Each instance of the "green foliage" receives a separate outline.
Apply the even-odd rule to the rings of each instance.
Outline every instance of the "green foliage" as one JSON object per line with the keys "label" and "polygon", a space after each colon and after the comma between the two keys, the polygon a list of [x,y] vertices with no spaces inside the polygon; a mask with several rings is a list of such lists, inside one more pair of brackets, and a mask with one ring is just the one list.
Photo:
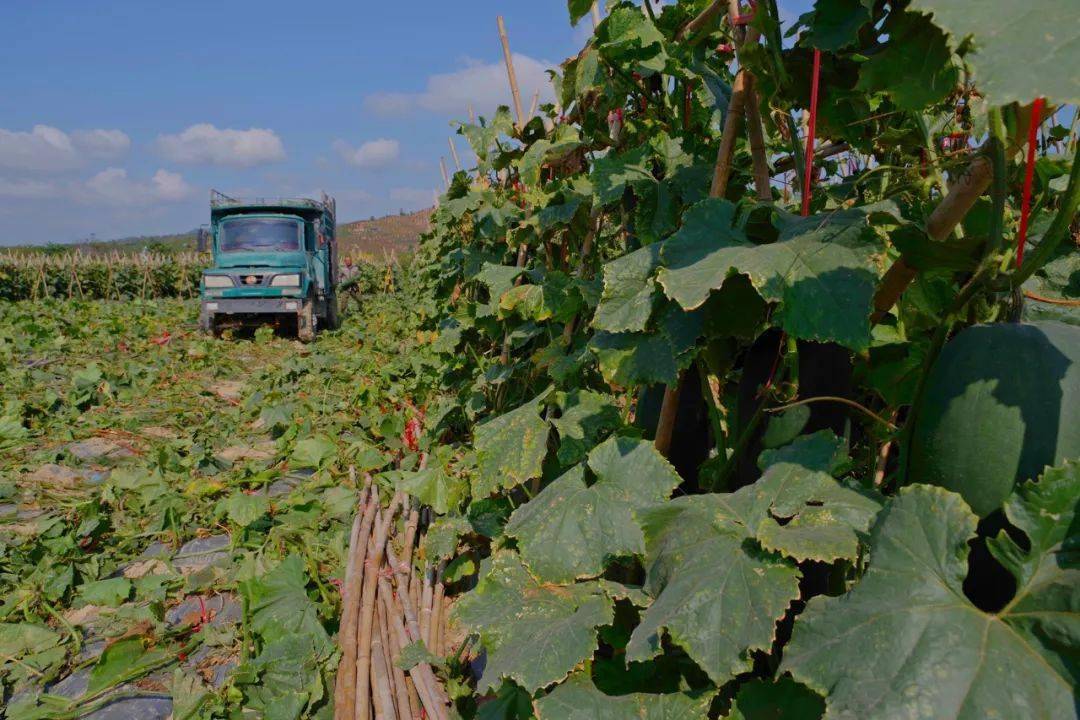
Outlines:
{"label": "green foliage", "polygon": [[12,301],[54,298],[105,299],[175,297],[197,297],[202,272],[210,263],[210,256],[192,253],[106,254],[61,252],[40,254],[10,251],[0,256],[0,300]]}
{"label": "green foliage", "polygon": [[[706,0],[683,0],[658,7],[615,1],[586,45],[554,74],[558,104],[517,129],[506,110],[461,128],[480,156],[475,172],[459,173],[438,207],[418,255],[439,359],[439,421],[428,439],[449,451],[442,471],[463,481],[447,503],[438,471],[412,478],[412,491],[441,512],[425,550],[441,558],[458,552],[457,579],[479,560],[477,583],[458,603],[458,620],[479,636],[489,659],[476,691],[499,690],[476,717],[527,718],[522,699],[529,692],[538,718],[651,717],[811,718],[873,715],[848,695],[920,698],[938,693],[936,656],[912,656],[896,645],[916,632],[907,626],[845,654],[826,637],[858,624],[835,620],[805,648],[820,652],[820,664],[793,679],[776,668],[821,605],[855,603],[875,572],[869,533],[883,507],[894,508],[900,487],[929,479],[908,470],[914,418],[927,400],[927,375],[944,340],[966,326],[1021,316],[1072,319],[1069,306],[1021,301],[1011,290],[1022,172],[1019,160],[1027,109],[1001,106],[1042,93],[1053,106],[1073,98],[1074,31],[1057,28],[1066,13],[1057,0],[1040,3],[1038,20],[1003,5],[999,17],[945,1],[816,0],[813,11],[783,27],[773,2],[755,3],[753,25],[762,39],[743,46]],[[1063,123],[1043,130],[1028,254],[1053,227],[1069,226],[1070,131]],[[993,111],[1001,110],[1010,149],[998,170],[996,203],[982,198],[955,230],[940,228],[939,204],[977,156]],[[754,187],[756,146],[737,128],[729,164],[716,164],[739,67],[754,73],[769,188]],[[809,103],[813,49],[822,51],[817,160],[809,214],[800,213],[804,151],[798,128]],[[1074,298],[1074,246],[1048,254],[1024,289],[1052,299]],[[953,464],[941,485],[1009,466],[981,432],[970,438],[970,460]],[[679,398],[670,465],[651,448],[662,399]],[[1033,84],[1005,22],[1017,39],[1046,34],[1042,76]],[[948,422],[969,435],[983,420],[966,411]],[[1028,433],[1027,447],[1059,443],[1059,431]],[[894,660],[906,675],[882,681],[869,676]],[[572,24],[589,14],[589,2],[567,2]],[[921,512],[926,532],[941,532],[947,520]],[[1025,674],[1020,699],[1040,693],[1040,681]],[[1023,368],[1042,368],[1048,353],[1033,349]],[[991,604],[993,594],[979,585],[970,604]],[[988,525],[971,542],[998,547]],[[888,600],[918,606],[897,586]],[[977,687],[986,709],[995,702],[991,688]],[[931,706],[894,713],[939,715]]]}
{"label": "green foliage", "polygon": [[[378,473],[401,448],[405,397],[424,398],[428,344],[419,329],[419,314],[401,314],[401,307],[417,307],[414,276],[403,266],[391,269],[396,291],[368,294],[359,314],[348,314],[344,327],[303,348],[285,338],[213,340],[196,332],[194,303],[170,300],[0,302],[0,433],[0,691],[9,717],[61,718],[91,715],[104,698],[145,687],[173,694],[173,717],[215,719],[239,713],[284,718],[323,717],[329,710],[340,598],[332,583],[341,577],[357,489],[349,484],[348,464]],[[43,689],[81,666],[89,673],[90,690],[71,700],[42,694]],[[220,688],[203,682],[216,674],[226,681]],[[451,555],[466,524],[447,543]]]}
{"label": "green foliage", "polygon": [[[326,335],[308,356],[266,337],[235,356],[186,337],[165,348],[147,342],[181,314],[113,311],[0,315],[1,380],[15,390],[0,414],[0,447],[33,450],[37,466],[67,459],[47,437],[86,437],[113,424],[150,391],[181,411],[176,441],[154,443],[73,504],[28,522],[35,539],[4,547],[3,617],[59,634],[18,650],[29,666],[50,674],[69,662],[69,644],[44,603],[76,603],[82,587],[111,577],[152,537],[179,542],[222,522],[232,537],[222,565],[159,581],[132,580],[131,597],[175,598],[178,587],[239,589],[251,635],[225,701],[230,716],[325,717],[336,605],[325,569],[341,570],[353,487],[338,488],[346,462],[374,471],[381,489],[402,488],[431,508],[432,524],[417,557],[445,565],[458,626],[479,640],[464,659],[483,671],[473,679],[453,657],[442,667],[462,718],[778,718],[1026,715],[1076,718],[1075,467],[1067,463],[1010,493],[1013,478],[982,524],[957,495],[924,485],[910,466],[916,418],[933,405],[929,372],[949,337],[969,326],[1046,313],[1068,319],[1068,305],[1034,311],[1015,286],[1060,300],[1073,297],[1075,248],[1064,242],[1078,198],[1071,132],[1061,124],[1043,131],[1028,272],[1014,273],[1024,110],[1005,103],[1045,94],[1052,106],[1075,99],[1075,45],[1061,0],[1039,0],[1033,16],[1001,2],[982,13],[950,0],[817,0],[812,12],[783,28],[774,1],[754,4],[759,41],[739,47],[728,23],[705,15],[706,0],[683,0],[658,7],[615,1],[585,47],[553,73],[559,102],[517,128],[507,108],[458,128],[477,154],[477,168],[455,174],[415,258],[386,272],[400,293],[365,296],[364,324]],[[940,202],[981,153],[995,157],[992,199],[981,199],[956,227],[941,228]],[[822,50],[817,159],[809,214],[802,217],[800,115],[808,109],[813,49]],[[754,73],[763,143],[724,133],[740,68]],[[969,460],[935,481],[945,486],[998,461],[1003,449],[974,437]],[[652,445],[662,398],[679,399],[670,464]],[[419,455],[402,432],[422,408],[429,471],[380,473],[394,460],[415,469]],[[246,458],[257,429],[274,441],[267,457],[221,463],[223,436],[246,444],[226,455]],[[242,372],[243,398],[215,406],[210,383]],[[177,386],[203,388],[202,404],[179,403]],[[1017,595],[1006,595],[994,574],[1016,578]],[[573,23],[588,13],[589,3],[567,2]],[[961,414],[952,423],[967,431],[985,419]],[[121,336],[153,358],[112,348]],[[1038,351],[1013,374],[1044,367]],[[108,548],[104,562],[85,557],[94,544]],[[145,648],[176,645],[159,632]],[[1057,435],[1032,432],[1032,447]],[[149,406],[137,418],[164,422]],[[752,186],[764,163],[770,182]],[[370,290],[391,284],[372,273]],[[1003,363],[1023,353],[998,349]],[[992,148],[973,148],[992,131]],[[1047,51],[1025,65],[1032,46]]]}
{"label": "green foliage", "polygon": [[[814,599],[798,622],[783,667],[827,697],[829,717],[849,715],[879,719],[917,711],[929,701],[940,715],[965,719],[1000,713],[1011,716],[1068,717],[1075,711],[1071,651],[1077,641],[1075,624],[1065,619],[1075,612],[1080,576],[1070,549],[1077,541],[1074,520],[1080,480],[1076,464],[1048,472],[1038,484],[1022,486],[1009,502],[1010,515],[1031,543],[1027,552],[1003,533],[990,546],[1018,583],[1015,598],[999,612],[989,613],[973,605],[961,587],[968,572],[969,544],[978,520],[958,495],[936,488],[916,486],[903,490],[887,507],[873,533],[869,572],[848,596]],[[913,682],[922,689],[918,699],[902,691]],[[922,673],[932,673],[935,682],[924,682]],[[922,640],[912,646],[907,639],[918,636]]]}
{"label": "green foliage", "polygon": [[513,552],[502,552],[493,556],[481,571],[482,578],[475,591],[461,600],[454,609],[457,619],[478,631],[488,652],[487,665],[479,685],[480,690],[496,687],[505,676],[531,691],[563,680],[574,667],[591,656],[595,645],[595,629],[610,622],[613,616],[612,602],[595,583],[554,586],[538,584]]}
{"label": "green foliage", "polygon": [[[1016,101],[1027,103],[1038,97],[1048,97],[1063,103],[1080,103],[1080,78],[1068,70],[1068,64],[1076,61],[1076,46],[1080,33],[1075,27],[1059,21],[1075,9],[1068,0],[1036,0],[1019,5],[1000,0],[990,3],[977,13],[970,12],[970,5],[962,0],[913,0],[911,8],[931,14],[935,24],[950,34],[955,48],[970,39],[973,47],[964,57],[974,70],[975,80],[991,102],[1000,106]],[[1025,53],[1025,49],[1040,48],[1036,56]]]}
{"label": "green foliage", "polygon": [[[679,481],[679,476],[650,442],[615,436],[590,452],[587,462],[575,466],[563,476],[553,481],[535,498],[514,512],[506,528],[507,534],[518,538],[522,558],[536,577],[546,582],[566,582],[599,575],[613,558],[644,554],[644,538],[634,518],[634,512],[668,497]],[[589,473],[595,478],[591,484],[585,484]]]}

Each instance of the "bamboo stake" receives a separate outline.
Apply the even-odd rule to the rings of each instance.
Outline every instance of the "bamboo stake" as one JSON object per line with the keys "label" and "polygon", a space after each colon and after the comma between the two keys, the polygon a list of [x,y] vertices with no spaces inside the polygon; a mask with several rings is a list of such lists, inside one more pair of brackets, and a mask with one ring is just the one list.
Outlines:
{"label": "bamboo stake", "polygon": [[[388,627],[388,621],[381,603],[376,603],[376,615],[384,662],[386,670],[386,680],[394,709],[393,718],[403,718],[408,712],[408,703],[407,696],[404,692],[404,673],[393,664],[394,656],[391,646]],[[397,675],[401,674],[401,683],[399,688]]]}
{"label": "bamboo stake", "polygon": [[350,536],[349,552],[343,588],[343,607],[339,632],[339,642],[342,652],[335,685],[335,720],[352,720],[355,714],[355,671],[357,655],[357,626],[359,614],[364,561],[375,507],[378,505],[377,493],[369,485],[364,489],[354,520]]}
{"label": "bamboo stake", "polygon": [[[420,512],[419,503],[415,498],[412,498],[410,504],[410,510],[406,524],[403,548],[403,561],[411,567],[412,563],[415,541],[418,529]],[[421,460],[421,466],[426,466],[426,454]]]}
{"label": "bamboo stake", "polygon": [[[712,198],[723,197],[726,193],[731,173],[732,161],[737,137],[743,117],[748,95],[753,92],[753,76],[746,68],[741,68],[737,73],[718,151],[710,194]],[[667,457],[672,443],[683,376],[681,373],[674,386],[666,387],[655,434],[654,443],[658,451]],[[756,44],[759,32],[754,26],[748,26],[744,42]],[[737,13],[737,4],[732,0],[732,6]]]}
{"label": "bamboo stake", "polygon": [[[406,620],[405,627],[412,642],[420,641],[422,637],[415,607],[407,594],[398,593],[397,598],[401,600],[402,609]],[[397,562],[393,549],[389,545],[386,550],[388,561],[398,580],[399,589],[407,581],[406,577],[407,569]],[[430,674],[434,692],[438,695],[438,700],[444,706],[449,702],[439,685],[434,680],[434,676],[429,664],[423,663],[417,666],[423,672],[422,668],[426,668],[426,673]],[[443,709],[445,717],[445,707]]]}
{"label": "bamboo stake", "polygon": [[[408,672],[419,701],[430,718],[436,719],[447,718],[445,707],[441,702],[441,697],[434,674],[429,665],[421,663]],[[387,578],[381,577],[379,583],[379,596],[390,621],[390,629],[399,647],[403,648],[412,643],[404,620],[407,604],[402,600],[403,596],[400,592],[395,595]],[[394,567],[394,562],[390,559],[390,565]],[[415,714],[420,717],[420,713]]]}
{"label": "bamboo stake", "polygon": [[444,157],[440,157],[439,161],[442,177],[444,181],[445,189],[449,190],[450,184],[450,179]]}
{"label": "bamboo stake", "polygon": [[501,15],[497,17],[498,29],[503,50],[504,58],[512,95],[513,102],[517,120],[517,126],[519,130],[524,126],[524,121],[520,93],[505,25],[504,19]]}
{"label": "bamboo stake", "polygon": [[534,94],[531,102],[528,117],[530,121],[535,116],[537,111],[540,94],[540,90],[538,88]]}
{"label": "bamboo stake", "polygon": [[436,582],[432,604],[431,651],[438,656],[444,656],[443,639],[444,630],[443,626],[444,614],[445,585],[443,577],[447,561],[443,560],[440,564],[436,578]]}
{"label": "bamboo stake", "polygon": [[359,624],[358,645],[358,655],[356,673],[357,698],[356,715],[357,720],[370,720],[370,712],[368,700],[371,690],[370,681],[370,669],[372,650],[372,636],[379,569],[384,555],[389,528],[397,506],[402,500],[399,492],[394,498],[384,516],[381,510],[376,510],[376,529],[373,543],[368,550],[368,557],[365,561],[365,574]]}
{"label": "bamboo stake", "polygon": [[667,457],[671,447],[683,381],[683,376],[681,372],[674,385],[666,385],[654,440],[654,444],[658,452]]}
{"label": "bamboo stake", "polygon": [[451,152],[452,157],[457,171],[461,171],[462,167],[459,156],[454,143],[452,136],[448,138],[448,142]]}
{"label": "bamboo stake", "polygon": [[[371,642],[371,660],[370,671],[372,691],[372,699],[375,709],[376,718],[385,718],[389,720],[396,716],[393,697],[389,684],[389,680],[382,641],[381,632],[375,632]],[[376,619],[379,614],[376,607]]]}
{"label": "bamboo stake", "polygon": [[697,36],[698,31],[707,25],[717,17],[727,3],[727,0],[715,0],[681,29],[676,36],[676,41],[682,41],[691,36],[696,36],[690,39],[692,45],[703,36]]}
{"label": "bamboo stake", "polygon": [[402,720],[412,720],[420,715],[418,707],[412,703],[419,701],[410,698],[409,687],[405,672],[394,663],[401,655],[402,646],[400,646],[398,636],[391,630],[393,613],[392,604],[386,603],[384,586],[381,582],[379,588],[380,629],[383,634],[383,642],[388,652],[388,662],[398,715]]}
{"label": "bamboo stake", "polygon": [[426,647],[431,650],[431,606],[434,592],[433,585],[434,569],[428,567],[425,572],[420,604],[419,623],[421,637]]}

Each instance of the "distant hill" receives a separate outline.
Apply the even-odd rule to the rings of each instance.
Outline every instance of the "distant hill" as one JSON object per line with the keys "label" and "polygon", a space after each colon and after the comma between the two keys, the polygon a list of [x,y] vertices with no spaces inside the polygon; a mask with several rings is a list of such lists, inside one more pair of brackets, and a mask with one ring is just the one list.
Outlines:
{"label": "distant hill", "polygon": [[421,234],[428,231],[430,219],[433,210],[429,208],[404,215],[389,215],[384,217],[343,224],[338,226],[339,252],[342,256],[364,254],[380,256],[393,253],[400,254],[410,252],[416,248]]}
{"label": "distant hill", "polygon": [[[428,230],[430,217],[434,210],[429,208],[406,214],[398,214],[341,224],[338,228],[339,254],[343,256],[365,254],[378,256],[407,253],[416,248],[420,235]],[[197,229],[182,233],[151,236],[135,236],[106,241],[99,240],[63,245],[31,246],[17,249],[50,252],[63,252],[76,249],[90,253],[139,251],[145,248],[156,251],[195,251]]]}

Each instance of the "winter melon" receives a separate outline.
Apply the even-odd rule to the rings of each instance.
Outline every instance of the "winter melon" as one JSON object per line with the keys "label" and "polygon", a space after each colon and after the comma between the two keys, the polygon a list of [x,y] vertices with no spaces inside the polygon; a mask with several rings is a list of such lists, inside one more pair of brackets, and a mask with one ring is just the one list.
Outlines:
{"label": "winter melon", "polygon": [[928,378],[924,403],[914,429],[909,464],[909,481],[934,484],[960,493],[976,513],[983,517],[1001,506],[1017,481],[1036,478],[1046,466],[1060,464],[1064,459],[1080,457],[1080,327],[1053,322],[1025,324],[994,324],[973,326],[962,331],[943,349]]}

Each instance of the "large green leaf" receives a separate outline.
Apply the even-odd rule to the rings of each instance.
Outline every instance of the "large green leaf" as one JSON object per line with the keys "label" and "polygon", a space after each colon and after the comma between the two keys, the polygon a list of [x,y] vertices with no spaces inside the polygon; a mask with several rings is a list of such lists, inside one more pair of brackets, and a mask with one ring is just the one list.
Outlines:
{"label": "large green leaf", "polygon": [[604,265],[603,272],[603,293],[592,322],[594,329],[612,332],[635,332],[644,330],[652,314],[658,293],[654,277],[660,258],[660,244],[652,244],[622,256]]}
{"label": "large green leaf", "polygon": [[628,661],[645,661],[662,652],[662,637],[665,631],[674,643],[684,648],[718,685],[751,668],[749,650],[768,650],[773,640],[775,624],[798,594],[799,573],[792,564],[748,544],[749,532],[739,524],[725,495],[701,495],[676,499],[664,505],[638,513],[645,531],[647,558],[647,590],[655,599],[627,644]]}
{"label": "large green leaf", "polygon": [[664,36],[648,16],[636,8],[622,6],[612,11],[601,27],[597,37],[599,51],[609,63],[646,76],[664,70],[667,57]]}
{"label": "large green leaf", "polygon": [[460,599],[453,611],[457,619],[469,628],[478,632],[487,652],[487,663],[477,687],[482,692],[500,685],[502,678],[512,679],[530,692],[563,679],[579,664],[591,657],[596,646],[596,627],[611,623],[613,616],[612,602],[596,583],[560,585],[542,584],[530,575],[514,551],[500,551],[485,563],[486,571],[475,589]]}
{"label": "large green leaf", "polygon": [[[1065,243],[1051,260],[1032,276],[1024,285],[1024,290],[1048,298],[1075,302],[1080,299],[1080,253],[1075,246]],[[1023,320],[1031,322],[1035,321],[1054,320],[1074,325],[1080,325],[1080,306],[1032,301],[1024,303]],[[1027,252],[1032,253],[1037,243],[1030,243]]]}
{"label": "large green leaf", "polygon": [[1075,649],[1080,646],[1080,574],[1077,551],[1080,541],[1075,523],[1080,487],[1080,464],[1048,472],[1038,484],[1027,484],[1008,502],[1008,515],[1027,536],[1029,551],[1003,534],[991,546],[1017,580],[1016,597],[997,614],[977,608],[964,593],[969,547],[978,520],[959,495],[931,486],[906,487],[886,508],[873,533],[869,571],[847,596],[814,598],[797,622],[781,668],[828,697],[826,718],[864,718],[927,717],[972,720],[986,718],[1077,718],[1075,690],[1079,672]]}
{"label": "large green leaf", "polygon": [[642,146],[619,155],[608,155],[595,161],[590,175],[597,204],[608,204],[621,200],[627,187],[643,181],[651,183],[655,182],[650,169],[651,162],[647,159],[651,149],[647,146]]}
{"label": "large green leaf", "polygon": [[705,303],[710,291],[720,288],[732,268],[730,264],[724,264],[723,258],[710,258],[712,252],[726,248],[742,248],[749,244],[744,232],[735,225],[736,206],[727,200],[711,198],[693,205],[684,213],[682,228],[663,244],[661,254],[663,267],[659,271],[658,278],[668,296],[680,303],[684,308],[694,309]]}
{"label": "large green leaf", "polygon": [[119,640],[106,648],[90,672],[86,692],[93,694],[144,674],[171,656],[165,648],[155,647],[147,648],[143,637],[129,637]]}
{"label": "large green leaf", "polygon": [[297,442],[292,454],[290,462],[292,466],[300,468],[318,468],[328,461],[334,458],[337,452],[337,446],[331,438],[322,434],[305,438]]}
{"label": "large green leaf", "polygon": [[540,403],[543,395],[515,409],[478,425],[473,433],[478,463],[478,473],[472,484],[472,494],[474,498],[483,498],[499,489],[512,488],[540,475],[544,458],[546,454],[549,425],[540,415]]}
{"label": "large green leaf", "polygon": [[[538,496],[515,511],[506,528],[507,534],[518,538],[522,558],[536,576],[545,581],[562,582],[599,575],[611,559],[621,555],[643,554],[644,537],[633,515],[635,510],[667,498],[681,480],[677,473],[649,441],[626,437],[612,437],[589,453],[587,465],[578,465],[546,487]],[[587,469],[595,475],[595,482],[587,484]]]}
{"label": "large green leaf", "polygon": [[964,58],[973,67],[975,84],[993,105],[1002,105],[1016,101],[1027,103],[1039,97],[1047,97],[1054,103],[1080,103],[1080,74],[1076,73],[1077,48],[1080,43],[1080,24],[1075,22],[1077,10],[1075,0],[985,0],[976,9],[966,0],[913,0],[909,8],[933,14],[933,22],[952,34],[953,46],[959,46],[965,38],[972,37],[975,49]]}
{"label": "large green leaf", "polygon": [[794,463],[809,469],[832,473],[847,461],[847,454],[844,441],[828,430],[822,430],[811,434],[798,437],[789,445],[774,449],[765,450],[759,455],[758,464],[762,470],[779,463]]}
{"label": "large green leaf", "polygon": [[217,513],[226,515],[230,521],[241,528],[247,527],[257,520],[263,517],[270,509],[270,499],[264,494],[249,494],[243,491],[238,491],[218,502]]}
{"label": "large green leaf", "polygon": [[50,677],[65,662],[66,650],[61,644],[64,636],[44,626],[25,622],[23,623],[0,623],[0,682],[6,678],[10,683]]}
{"label": "large green leaf", "polygon": [[240,588],[247,600],[251,616],[251,627],[267,644],[291,636],[310,635],[317,643],[329,642],[326,632],[318,617],[318,609],[305,592],[308,579],[302,558],[291,554],[276,567],[261,577],[240,582]]}
{"label": "large green leaf", "polygon": [[540,322],[553,319],[559,322],[568,322],[580,309],[582,300],[574,281],[565,274],[557,271],[547,274],[540,284],[519,285],[510,289],[499,298],[499,308],[505,313],[516,313],[522,317]]}
{"label": "large green leaf", "polygon": [[536,700],[534,704],[538,720],[627,720],[632,718],[639,720],[700,720],[707,717],[712,698],[712,694],[704,693],[691,694],[687,693],[653,694],[640,693],[618,696],[606,695],[595,687],[586,673],[578,673],[547,695]]}
{"label": "large green leaf", "polygon": [[867,223],[868,210],[847,211],[786,220],[776,243],[758,245],[748,242],[740,229],[733,227],[735,207],[727,200],[709,199],[687,210],[682,229],[663,244],[661,256],[664,265],[657,276],[667,295],[689,310],[704,305],[711,291],[719,289],[730,273],[745,273],[765,299],[780,304],[773,321],[794,337],[818,341],[832,341],[860,351],[869,345],[871,304],[882,262],[880,243]]}
{"label": "large green leaf", "polygon": [[621,416],[613,396],[586,390],[576,389],[568,393],[560,393],[557,398],[561,416],[551,421],[559,436],[559,446],[556,456],[564,467],[581,461],[604,435],[621,425]]}
{"label": "large green leaf", "polygon": [[567,0],[568,11],[570,15],[571,24],[576,25],[582,17],[589,13],[593,4],[594,0]]}
{"label": "large green leaf", "polygon": [[459,516],[447,516],[438,519],[428,527],[423,539],[422,545],[425,556],[430,560],[447,559],[456,554],[460,536],[469,533],[472,529],[467,518]]}
{"label": "large green leaf", "polygon": [[439,514],[445,514],[457,508],[466,494],[466,484],[464,480],[446,472],[440,462],[425,469],[415,472],[404,473],[398,483],[400,489],[416,498]]}
{"label": "large green leaf", "polygon": [[799,573],[792,560],[781,558],[779,552],[797,560],[855,557],[859,533],[869,526],[878,507],[875,501],[841,485],[826,474],[789,463],[772,465],[759,481],[734,493],[682,497],[637,513],[645,531],[647,554],[647,590],[655,599],[631,637],[626,656],[631,661],[647,660],[659,652],[664,631],[719,684],[751,668],[750,651],[770,649],[775,625],[798,594]]}
{"label": "large green leaf", "polygon": [[625,388],[659,383],[668,384],[675,382],[680,365],[676,350],[669,339],[661,333],[619,333],[597,332],[589,342],[589,348],[597,357],[602,375],[608,383]]}
{"label": "large green leaf", "polygon": [[918,110],[944,99],[954,90],[960,79],[960,70],[954,63],[943,33],[921,13],[904,13],[888,26],[889,38],[882,51],[872,56],[861,66],[858,89],[885,92],[903,109]]}
{"label": "large green leaf", "polygon": [[858,40],[858,31],[869,22],[873,3],[866,0],[817,0],[814,6],[807,40],[811,46],[826,51],[836,51],[853,44]]}
{"label": "large green leaf", "polygon": [[325,697],[326,689],[319,668],[333,648],[309,635],[296,635],[281,638],[267,645],[259,655],[238,669],[239,682],[246,690],[247,706],[260,712],[266,720],[296,720],[302,716],[305,708],[315,704]]}
{"label": "large green leaf", "polygon": [[798,561],[807,560],[831,561],[842,558],[852,560],[858,556],[859,534],[868,530],[880,508],[880,502],[867,493],[843,486],[825,472],[810,470],[797,464],[779,463],[769,467],[758,482],[735,493],[733,499],[748,496],[751,501],[745,511],[746,524],[763,548],[780,553]]}

